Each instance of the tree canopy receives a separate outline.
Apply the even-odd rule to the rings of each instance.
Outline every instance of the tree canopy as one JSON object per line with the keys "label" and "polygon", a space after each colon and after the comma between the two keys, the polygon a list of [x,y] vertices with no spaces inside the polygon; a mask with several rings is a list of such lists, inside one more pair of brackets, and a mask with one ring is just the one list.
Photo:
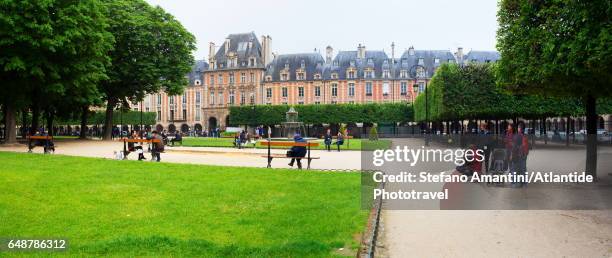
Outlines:
{"label": "tree canopy", "polygon": [[[195,38],[172,16],[159,7],[153,7],[141,0],[104,0],[110,25],[109,30],[113,35],[115,39],[114,49],[109,53],[111,64],[108,68],[108,79],[103,82],[101,87],[107,102],[107,128],[109,128],[112,120],[112,110],[119,104],[126,104],[130,101],[140,101],[146,94],[163,90],[172,95],[180,94],[188,83],[185,75],[190,71],[194,61],[191,54],[195,47]],[[104,138],[110,138],[110,130],[106,130]]]}

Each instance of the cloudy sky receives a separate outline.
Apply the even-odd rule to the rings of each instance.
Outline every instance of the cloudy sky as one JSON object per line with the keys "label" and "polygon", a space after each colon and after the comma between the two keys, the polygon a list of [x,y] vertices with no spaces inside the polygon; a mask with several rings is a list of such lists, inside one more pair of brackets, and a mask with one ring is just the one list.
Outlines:
{"label": "cloudy sky", "polygon": [[208,42],[214,42],[219,46],[228,34],[254,31],[259,38],[263,35],[270,35],[272,39],[272,51],[279,54],[312,52],[315,48],[323,54],[326,46],[331,45],[335,50],[354,50],[360,42],[369,49],[384,50],[390,55],[391,42],[396,42],[396,57],[411,46],[420,49],[440,49],[455,50],[460,46],[467,50],[495,50],[495,42],[497,0],[302,0],[297,1],[281,0],[145,0],[154,5],[159,5],[172,14],[192,33],[196,36],[198,49],[194,54],[196,59],[206,59],[208,55]]}

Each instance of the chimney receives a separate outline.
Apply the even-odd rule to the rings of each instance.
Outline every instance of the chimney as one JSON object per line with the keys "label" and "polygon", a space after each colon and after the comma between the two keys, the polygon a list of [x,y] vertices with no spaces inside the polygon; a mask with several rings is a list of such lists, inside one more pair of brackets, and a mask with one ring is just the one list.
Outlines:
{"label": "chimney", "polygon": [[365,46],[362,46],[360,43],[358,46],[358,52],[357,57],[361,59],[365,58]]}
{"label": "chimney", "polygon": [[215,43],[213,42],[209,42],[209,60],[210,62],[213,58],[214,60],[215,52]]}
{"label": "chimney", "polygon": [[411,55],[415,55],[415,51],[413,46],[411,46],[408,50],[408,54]]}
{"label": "chimney", "polygon": [[265,66],[272,62],[273,58],[272,52],[271,49],[271,37],[268,35],[262,35],[262,41],[261,39],[262,49],[262,57],[264,65]]}
{"label": "chimney", "polygon": [[463,62],[464,56],[463,49],[462,47],[458,47],[457,50],[456,54],[457,62],[460,64],[464,63]]}
{"label": "chimney", "polygon": [[226,38],[224,47],[225,51],[226,56],[227,55],[229,51],[230,45],[230,38]]}
{"label": "chimney", "polygon": [[326,57],[325,61],[327,65],[328,64],[331,63],[333,54],[333,48],[331,46],[327,46],[326,49]]}
{"label": "chimney", "polygon": [[395,62],[394,53],[395,55],[395,46],[394,42],[392,42],[391,47],[391,52],[392,64],[396,63]]}

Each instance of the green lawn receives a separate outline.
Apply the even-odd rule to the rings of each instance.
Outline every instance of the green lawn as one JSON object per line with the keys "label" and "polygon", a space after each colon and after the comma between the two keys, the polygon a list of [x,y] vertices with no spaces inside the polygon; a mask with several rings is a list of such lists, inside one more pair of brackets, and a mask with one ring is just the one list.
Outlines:
{"label": "green lawn", "polygon": [[[197,137],[183,137],[183,146],[194,147],[233,147],[234,138],[219,138]],[[343,145],[341,145],[341,150],[361,150],[362,146],[362,142],[367,142],[368,146],[372,145],[377,146],[380,148],[388,148],[392,142],[389,140],[383,139],[375,141],[364,140],[360,139],[350,139],[347,141],[346,139]],[[312,149],[318,149],[322,150],[326,148],[324,145],[323,140],[319,139],[319,146]],[[260,144],[256,144],[256,148],[268,148],[265,146],[261,146]],[[332,145],[332,149],[337,149],[337,145]],[[248,147],[252,147],[252,144],[248,144]]]}
{"label": "green lawn", "polygon": [[[340,173],[275,169],[241,168],[197,165],[122,161],[55,155],[27,154],[0,152],[0,159],[3,163],[0,172],[0,237],[12,236],[21,238],[36,237],[69,238],[69,253],[35,253],[45,255],[66,255],[83,257],[100,256],[148,256],[263,257],[322,257],[339,256],[337,249],[342,247],[357,248],[358,240],[356,236],[364,230],[369,212],[360,207],[360,175],[356,173]],[[0,256],[12,255],[19,256],[29,253],[4,253]]]}

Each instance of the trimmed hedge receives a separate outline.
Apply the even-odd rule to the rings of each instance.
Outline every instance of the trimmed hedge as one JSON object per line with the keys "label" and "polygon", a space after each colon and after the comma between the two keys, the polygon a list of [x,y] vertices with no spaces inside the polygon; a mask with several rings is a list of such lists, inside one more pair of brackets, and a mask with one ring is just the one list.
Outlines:
{"label": "trimmed hedge", "polygon": [[[456,64],[444,64],[438,68],[427,88],[429,115],[429,121],[443,121],[467,119],[502,119],[518,117],[529,118],[536,118],[560,116],[579,116],[584,115],[584,106],[581,100],[577,98],[557,98],[532,95],[514,95],[504,90],[496,84],[496,66],[492,64],[472,64],[461,67]],[[426,94],[422,93],[416,98],[414,106],[416,121],[424,121],[426,117]],[[600,99],[598,103],[598,114],[612,113],[612,100]]]}
{"label": "trimmed hedge", "polygon": [[[297,105],[293,106],[298,113],[298,119],[306,124],[341,123],[390,123],[411,121],[413,116],[412,106],[406,103],[372,103],[370,104],[329,104]],[[276,125],[286,121],[285,114],[289,109],[290,105],[257,105],[251,106],[230,107],[230,124],[235,125]]]}

